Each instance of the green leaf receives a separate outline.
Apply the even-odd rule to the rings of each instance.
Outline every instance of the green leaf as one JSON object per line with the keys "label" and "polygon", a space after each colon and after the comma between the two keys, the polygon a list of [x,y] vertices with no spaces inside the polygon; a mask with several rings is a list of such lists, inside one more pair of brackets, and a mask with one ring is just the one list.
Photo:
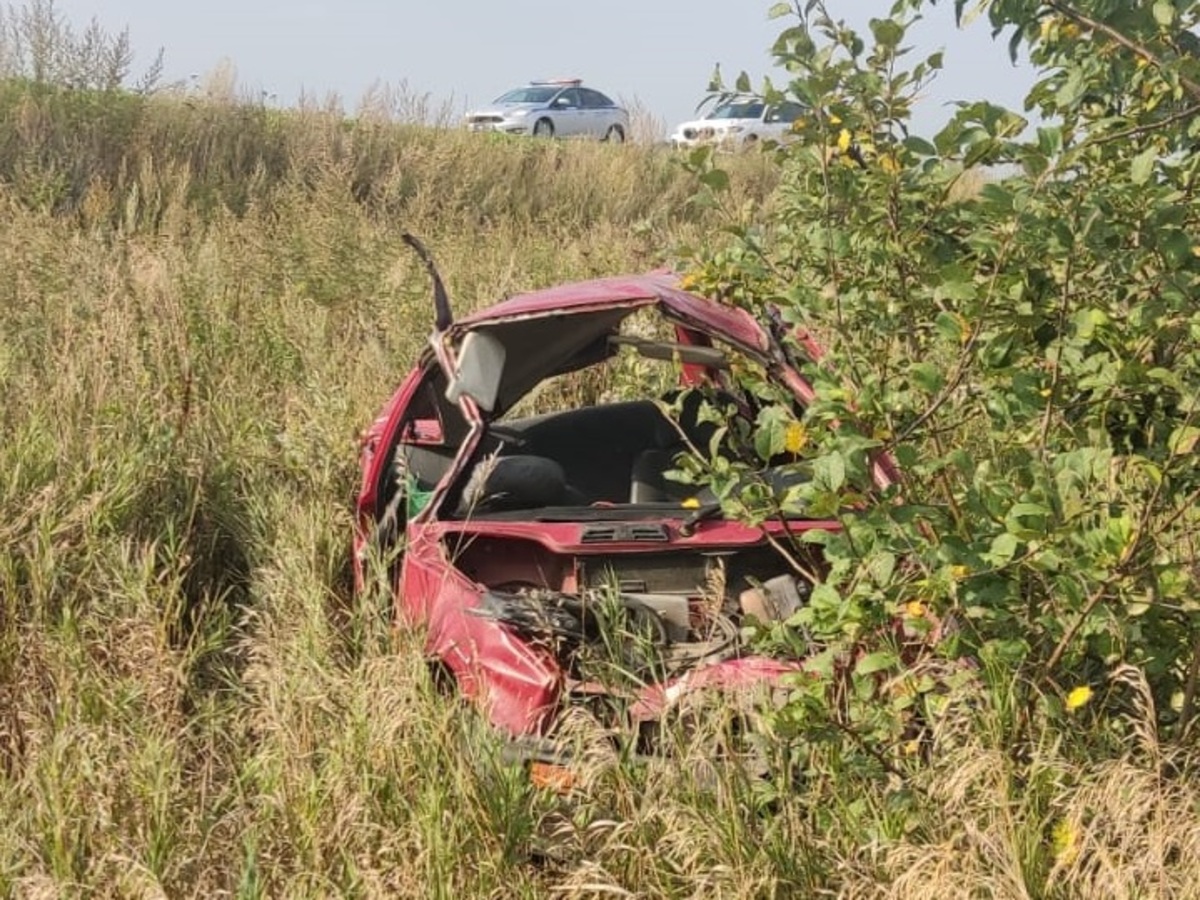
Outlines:
{"label": "green leaf", "polygon": [[720,66],[718,62],[714,67],[711,73],[707,87],[707,92],[712,93],[721,92],[724,88],[723,81],[723,77],[720,70]]}
{"label": "green leaf", "polygon": [[935,329],[942,338],[955,345],[960,345],[965,337],[962,317],[942,310],[935,319]]}
{"label": "green leaf", "polygon": [[1174,5],[1168,0],[1157,0],[1152,7],[1153,16],[1158,25],[1164,28],[1169,27],[1174,21],[1176,13]]}
{"label": "green leaf", "polygon": [[1157,148],[1151,147],[1145,150],[1134,158],[1131,165],[1130,176],[1132,182],[1137,185],[1145,184],[1150,178],[1153,173],[1155,163],[1158,157]]}
{"label": "green leaf", "polygon": [[1050,515],[1050,509],[1043,504],[1028,502],[1019,502],[1010,507],[1009,516],[1015,518],[1030,517],[1043,518]]}
{"label": "green leaf", "polygon": [[1045,506],[1040,504],[1027,502],[1020,502],[1013,505],[1008,512],[1005,521],[1006,526],[1011,534],[1016,538],[1032,539],[1043,535],[1046,530],[1046,523],[1050,519],[1051,511]]}
{"label": "green leaf", "polygon": [[1169,265],[1173,267],[1181,267],[1189,263],[1192,258],[1193,239],[1186,233],[1177,229],[1166,231],[1158,236],[1157,241],[1159,248]]}
{"label": "green leaf", "polygon": [[754,443],[755,451],[763,462],[768,462],[785,451],[786,445],[787,428],[791,423],[791,419],[781,407],[771,406],[763,409],[759,414],[755,424]]}
{"label": "green leaf", "polygon": [[1015,667],[1023,661],[1029,652],[1028,644],[1024,640],[1018,639],[994,639],[986,642],[981,649],[981,654],[985,660],[1009,667]]}
{"label": "green leaf", "polygon": [[824,609],[828,610],[841,608],[842,604],[842,598],[838,591],[831,585],[827,583],[815,585],[810,596],[809,602],[812,607],[819,610]]}
{"label": "green leaf", "polygon": [[1154,367],[1145,372],[1145,378],[1160,382],[1178,391],[1183,391],[1182,383],[1177,373],[1173,372],[1172,370],[1160,367]]}
{"label": "green leaf", "polygon": [[805,671],[827,679],[833,676],[836,660],[836,653],[834,649],[830,648],[806,659],[805,664]]}
{"label": "green leaf", "polygon": [[898,662],[898,656],[893,652],[886,649],[868,654],[860,659],[855,666],[855,673],[863,677],[895,666]]}
{"label": "green leaf", "polygon": [[1169,450],[1174,455],[1185,455],[1193,453],[1200,438],[1200,428],[1193,426],[1182,426],[1172,431],[1169,440]]}
{"label": "green leaf", "polygon": [[964,280],[948,280],[943,282],[934,289],[934,298],[938,300],[969,301],[974,299],[977,291],[975,285],[972,281]]}
{"label": "green leaf", "polygon": [[944,377],[938,366],[929,362],[921,362],[912,366],[911,373],[914,383],[923,390],[931,394],[935,394],[941,390],[945,383]]}
{"label": "green leaf", "polygon": [[903,39],[905,30],[901,24],[893,19],[871,19],[869,25],[876,42],[881,46],[890,49],[895,49]]}
{"label": "green leaf", "polygon": [[906,138],[903,142],[904,146],[914,153],[920,156],[936,156],[938,152],[934,144],[923,138],[914,135]]}
{"label": "green leaf", "polygon": [[777,2],[771,6],[768,12],[768,19],[775,19],[790,15],[794,11],[792,5],[786,2]]}
{"label": "green leaf", "polygon": [[881,587],[887,586],[891,580],[894,573],[897,561],[895,554],[888,552],[880,552],[871,556],[867,563],[867,568],[874,582]]}
{"label": "green leaf", "polygon": [[1069,72],[1067,78],[1055,96],[1055,103],[1061,107],[1069,107],[1074,105],[1084,94],[1087,84],[1082,71],[1078,68],[1072,68]]}
{"label": "green leaf", "polygon": [[1088,308],[1080,310],[1074,317],[1075,333],[1078,339],[1085,342],[1091,341],[1097,328],[1107,325],[1110,320],[1108,315],[1103,310]]}
{"label": "green leaf", "polygon": [[713,147],[710,145],[702,145],[695,148],[688,153],[686,165],[690,172],[702,172],[710,161],[713,154]]}
{"label": "green leaf", "polygon": [[1039,150],[1047,156],[1053,156],[1062,150],[1062,130],[1061,126],[1039,127],[1037,130]]}
{"label": "green leaf", "polygon": [[994,335],[983,341],[980,351],[980,356],[986,365],[999,368],[1011,364],[1011,357],[1016,339],[1013,332],[1006,332]]}
{"label": "green leaf", "polygon": [[1013,534],[1006,532],[1000,534],[993,539],[988,556],[999,565],[1010,562],[1014,556],[1019,545],[1019,539]]}
{"label": "green leaf", "polygon": [[699,180],[715,192],[722,192],[728,189],[730,182],[728,173],[722,169],[713,169],[700,175]]}
{"label": "green leaf", "polygon": [[749,93],[751,90],[751,83],[748,75],[745,71],[741,71],[738,76],[735,83],[736,90],[740,93]]}
{"label": "green leaf", "polygon": [[845,461],[840,453],[834,452],[821,457],[814,461],[814,478],[821,482],[832,491],[838,491],[845,482]]}

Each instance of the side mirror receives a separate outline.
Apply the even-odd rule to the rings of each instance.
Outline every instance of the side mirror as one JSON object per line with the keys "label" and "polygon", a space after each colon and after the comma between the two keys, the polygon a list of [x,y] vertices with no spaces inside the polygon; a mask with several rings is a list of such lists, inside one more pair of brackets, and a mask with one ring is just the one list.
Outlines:
{"label": "side mirror", "polygon": [[494,409],[503,373],[506,353],[503,343],[492,334],[473,330],[467,334],[458,352],[456,368],[447,388],[446,397],[449,401],[457,403],[462,396],[470,397],[482,410],[489,412]]}

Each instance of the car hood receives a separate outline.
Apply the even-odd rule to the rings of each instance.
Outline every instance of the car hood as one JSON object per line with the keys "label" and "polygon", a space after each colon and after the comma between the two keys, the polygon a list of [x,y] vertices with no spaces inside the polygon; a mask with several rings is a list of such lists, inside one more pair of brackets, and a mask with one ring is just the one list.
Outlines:
{"label": "car hood", "polygon": [[505,346],[505,363],[493,413],[500,416],[543,379],[602,361],[614,352],[608,338],[618,333],[623,320],[637,310],[655,305],[668,320],[722,341],[754,357],[764,360],[770,354],[771,340],[761,325],[746,310],[723,305],[682,290],[674,273],[659,272],[638,276],[625,276],[574,283],[519,295],[456,321],[445,336],[454,345],[472,331],[488,332]]}

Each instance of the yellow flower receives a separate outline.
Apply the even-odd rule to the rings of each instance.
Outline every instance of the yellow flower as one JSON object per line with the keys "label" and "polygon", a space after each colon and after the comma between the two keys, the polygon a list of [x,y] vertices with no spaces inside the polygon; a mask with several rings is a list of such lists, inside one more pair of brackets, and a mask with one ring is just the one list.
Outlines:
{"label": "yellow flower", "polygon": [[1078,856],[1079,852],[1077,832],[1070,822],[1061,818],[1053,827],[1051,835],[1051,842],[1055,863],[1064,866],[1070,865]]}
{"label": "yellow flower", "polygon": [[786,451],[794,455],[800,453],[802,449],[806,446],[808,439],[807,432],[803,424],[799,422],[793,422],[788,425],[785,434],[785,447]]}
{"label": "yellow flower", "polygon": [[689,274],[683,276],[680,282],[680,288],[686,291],[691,290],[696,287],[698,280],[695,275],[689,273]]}
{"label": "yellow flower", "polygon": [[905,603],[905,611],[908,616],[915,618],[919,618],[924,616],[926,612],[926,607],[920,600],[912,600]]}
{"label": "yellow flower", "polygon": [[837,146],[840,151],[844,153],[849,149],[852,138],[851,132],[847,129],[842,128],[837,139]]}
{"label": "yellow flower", "polygon": [[831,113],[828,120],[830,124],[835,125],[841,124],[842,120],[839,116]]}
{"label": "yellow flower", "polygon": [[887,174],[895,174],[899,172],[901,167],[899,163],[893,154],[889,153],[880,156],[880,166]]}
{"label": "yellow flower", "polygon": [[1088,685],[1084,685],[1075,688],[1068,693],[1065,703],[1067,710],[1074,710],[1083,706],[1089,702],[1093,694],[1092,690]]}
{"label": "yellow flower", "polygon": [[969,567],[962,565],[956,565],[951,567],[950,574],[955,581],[960,581],[967,577],[970,573]]}
{"label": "yellow flower", "polygon": [[687,509],[696,509],[700,507],[699,499],[692,496],[681,501],[681,507]]}

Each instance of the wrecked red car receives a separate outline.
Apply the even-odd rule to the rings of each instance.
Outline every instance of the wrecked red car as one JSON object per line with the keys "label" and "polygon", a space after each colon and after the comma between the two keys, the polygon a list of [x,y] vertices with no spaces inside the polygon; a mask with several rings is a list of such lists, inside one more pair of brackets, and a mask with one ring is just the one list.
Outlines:
{"label": "wrecked red car", "polygon": [[[742,394],[729,369],[736,359],[756,364],[802,408],[813,394],[775,335],[748,313],[683,291],[673,275],[660,273],[586,281],[520,295],[453,322],[438,274],[423,254],[434,280],[437,324],[428,347],[364,437],[355,536],[356,580],[361,588],[372,562],[385,567],[393,583],[397,620],[425,629],[428,655],[499,729],[528,740],[546,737],[567,709],[587,708],[608,727],[636,732],[692,692],[718,692],[776,681],[799,663],[752,655],[741,643],[742,619],[785,618],[803,604],[812,585],[772,547],[783,536],[839,527],[835,521],[784,517],[753,527],[725,518],[711,491],[673,478],[681,454],[710,452],[719,423],[702,414],[706,397],[719,396],[730,414],[754,417],[756,398]],[[529,413],[528,398],[550,379],[613,362],[621,353],[674,368],[674,384],[661,394]],[[614,680],[592,663],[602,659],[622,676]],[[881,464],[875,478],[884,485],[892,476]],[[818,558],[804,562],[819,572]]]}

